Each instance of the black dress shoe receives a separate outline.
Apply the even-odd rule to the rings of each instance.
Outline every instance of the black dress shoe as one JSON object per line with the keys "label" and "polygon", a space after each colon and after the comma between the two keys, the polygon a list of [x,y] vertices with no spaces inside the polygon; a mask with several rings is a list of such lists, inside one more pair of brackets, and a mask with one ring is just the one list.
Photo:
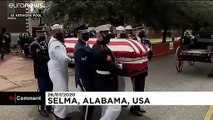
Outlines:
{"label": "black dress shoe", "polygon": [[41,116],[45,117],[49,117],[49,116],[48,112],[44,110],[40,110],[39,112]]}
{"label": "black dress shoe", "polygon": [[142,116],[142,114],[139,110],[135,109],[133,108],[135,107],[131,107],[130,109],[130,113],[136,116]]}
{"label": "black dress shoe", "polygon": [[142,113],[146,113],[146,111],[145,110],[140,108],[140,109],[137,110]]}
{"label": "black dress shoe", "polygon": [[47,107],[46,111],[50,114],[53,114],[54,113],[54,109],[51,107]]}
{"label": "black dress shoe", "polygon": [[61,118],[54,114],[54,120],[72,120],[69,116],[65,118]]}

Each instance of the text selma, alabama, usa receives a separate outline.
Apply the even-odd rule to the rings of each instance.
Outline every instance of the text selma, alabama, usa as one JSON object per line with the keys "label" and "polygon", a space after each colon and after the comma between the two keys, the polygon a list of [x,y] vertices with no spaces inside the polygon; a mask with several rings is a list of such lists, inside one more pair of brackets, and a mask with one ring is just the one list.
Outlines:
{"label": "text selma, alabama, usa", "polygon": [[77,98],[69,98],[65,97],[57,98],[50,98],[52,97],[48,98],[48,105],[130,105],[131,103],[134,104],[150,104],[150,100],[147,98],[140,97],[132,98],[132,101],[128,101],[127,99],[123,97],[124,98],[116,98],[112,97],[114,98],[97,97],[87,97],[83,98],[83,102],[82,100],[77,100]]}
{"label": "text selma, alabama, usa", "polygon": [[[149,105],[150,103],[150,99],[147,97],[141,97],[135,96],[137,97],[129,96],[121,96],[123,95],[117,96],[116,96],[112,94],[117,92],[106,93],[104,92],[77,92],[73,93],[69,92],[49,92],[47,93],[46,94],[46,105],[141,105],[141,104],[145,105]],[[103,94],[100,94],[101,93]]]}

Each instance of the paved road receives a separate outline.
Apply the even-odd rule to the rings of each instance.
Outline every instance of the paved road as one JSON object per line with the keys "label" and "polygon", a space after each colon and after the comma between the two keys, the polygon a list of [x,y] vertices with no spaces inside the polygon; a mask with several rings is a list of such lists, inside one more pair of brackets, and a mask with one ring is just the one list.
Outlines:
{"label": "paved road", "polygon": [[[149,75],[146,82],[146,91],[213,91],[213,78],[208,78],[207,76],[208,72],[212,66],[208,64],[201,63],[197,63],[193,66],[188,65],[188,63],[184,64],[184,69],[182,73],[177,73],[175,69],[174,62],[174,57],[173,53],[168,55],[153,59],[150,63],[149,68]],[[33,76],[32,60],[23,58],[19,56],[8,55],[4,61],[0,61],[0,91],[36,91],[36,83]],[[141,117],[136,117],[129,114],[128,108],[124,108],[118,119],[119,120],[203,120],[210,106],[144,106],[147,112]],[[52,118],[45,118],[41,117],[37,111],[37,106],[0,106],[0,120],[49,120]],[[77,106],[73,107],[69,107],[70,114],[73,118],[73,120],[78,120],[80,115],[79,110]],[[77,91],[77,90],[74,86],[74,73],[73,68],[69,70],[70,77],[69,84],[70,90]],[[126,78],[126,90],[131,92],[132,88],[129,78]],[[94,116],[94,120],[98,120],[100,113],[100,108],[97,108]]]}

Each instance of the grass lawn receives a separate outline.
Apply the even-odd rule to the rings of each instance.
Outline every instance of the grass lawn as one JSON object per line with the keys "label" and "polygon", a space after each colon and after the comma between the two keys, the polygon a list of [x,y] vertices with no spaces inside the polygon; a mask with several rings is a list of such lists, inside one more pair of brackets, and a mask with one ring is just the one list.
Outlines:
{"label": "grass lawn", "polygon": [[[150,38],[150,42],[153,43],[157,43],[162,42],[162,38]],[[172,38],[171,37],[167,37],[166,40],[167,42],[171,42],[172,40]],[[177,38],[179,37],[175,37],[175,41],[177,41]]]}

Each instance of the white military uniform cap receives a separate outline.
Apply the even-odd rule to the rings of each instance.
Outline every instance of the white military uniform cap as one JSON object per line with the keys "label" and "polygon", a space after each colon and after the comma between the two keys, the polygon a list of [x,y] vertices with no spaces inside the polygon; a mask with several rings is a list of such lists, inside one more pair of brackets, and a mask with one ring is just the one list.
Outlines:
{"label": "white military uniform cap", "polygon": [[63,29],[63,25],[58,24],[54,24],[51,28],[51,30]]}
{"label": "white military uniform cap", "polygon": [[125,28],[123,26],[119,26],[115,28],[117,29],[115,30],[120,31],[125,31]]}
{"label": "white military uniform cap", "polygon": [[106,25],[102,25],[95,28],[94,29],[97,33],[106,31],[110,31],[110,29],[111,25],[109,24],[104,24]]}
{"label": "white military uniform cap", "polygon": [[132,28],[133,27],[129,25],[124,28],[127,30],[131,30]]}

